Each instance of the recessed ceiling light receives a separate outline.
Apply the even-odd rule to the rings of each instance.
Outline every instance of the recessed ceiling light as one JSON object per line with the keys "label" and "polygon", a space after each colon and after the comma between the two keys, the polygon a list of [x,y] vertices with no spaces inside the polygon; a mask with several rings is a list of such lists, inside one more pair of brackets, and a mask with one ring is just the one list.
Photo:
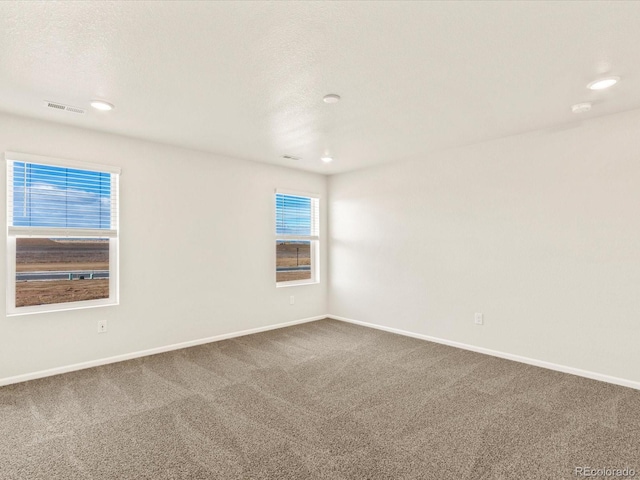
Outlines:
{"label": "recessed ceiling light", "polygon": [[580,103],[573,105],[572,105],[571,109],[573,113],[585,113],[591,110],[592,104],[588,102],[583,102],[585,103]]}
{"label": "recessed ceiling light", "polygon": [[591,82],[586,86],[591,90],[602,90],[610,87],[616,84],[621,79],[618,77],[609,77],[601,79]]}
{"label": "recessed ceiling light", "polygon": [[110,110],[114,109],[114,105],[105,101],[99,100],[92,100],[90,104],[94,108],[101,111],[110,111]]}
{"label": "recessed ceiling light", "polygon": [[328,94],[323,97],[323,101],[328,104],[334,104],[338,102],[341,98],[339,95],[335,94]]}
{"label": "recessed ceiling light", "polygon": [[325,163],[329,163],[333,161],[333,158],[328,156],[323,156],[325,157],[321,157],[321,160]]}

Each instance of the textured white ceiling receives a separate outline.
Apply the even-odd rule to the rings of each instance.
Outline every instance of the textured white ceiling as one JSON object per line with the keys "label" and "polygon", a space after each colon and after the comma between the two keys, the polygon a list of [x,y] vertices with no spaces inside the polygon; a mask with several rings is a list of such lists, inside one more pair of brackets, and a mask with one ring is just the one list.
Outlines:
{"label": "textured white ceiling", "polygon": [[[579,119],[569,108],[575,102],[594,101],[594,108],[581,119],[640,107],[640,2],[293,2],[45,2],[0,2],[0,110],[110,132],[118,133],[238,157],[325,173],[335,173],[391,161],[428,157],[428,152],[536,129],[553,128]],[[593,93],[584,86],[605,72],[622,76],[622,82],[608,91]],[[85,117],[44,108],[45,99],[90,109]],[[117,109],[107,114],[91,111],[89,101],[97,96],[114,103]],[[323,104],[322,96],[337,92],[344,99],[336,105]],[[336,158],[329,166],[318,160],[325,153]],[[280,158],[285,154],[303,157],[299,162]]]}

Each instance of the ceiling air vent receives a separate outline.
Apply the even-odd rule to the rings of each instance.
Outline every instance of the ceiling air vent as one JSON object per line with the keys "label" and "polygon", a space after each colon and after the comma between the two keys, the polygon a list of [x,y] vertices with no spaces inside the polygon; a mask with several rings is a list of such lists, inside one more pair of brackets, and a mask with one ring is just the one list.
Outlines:
{"label": "ceiling air vent", "polygon": [[79,114],[85,114],[85,110],[80,108],[66,105],[55,102],[53,102],[45,101],[45,105],[47,108]]}
{"label": "ceiling air vent", "polygon": [[297,161],[302,160],[300,159],[302,158],[289,155],[283,155],[282,158],[290,160],[294,160]]}

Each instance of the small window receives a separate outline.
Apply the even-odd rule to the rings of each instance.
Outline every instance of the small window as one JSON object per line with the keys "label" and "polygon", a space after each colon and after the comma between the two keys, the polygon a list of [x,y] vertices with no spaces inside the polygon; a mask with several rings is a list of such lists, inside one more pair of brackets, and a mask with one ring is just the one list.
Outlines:
{"label": "small window", "polygon": [[118,298],[117,268],[118,264],[118,190],[119,170],[114,167],[94,165],[22,154],[7,153],[7,251],[8,257],[7,314],[20,314],[117,304]]}
{"label": "small window", "polygon": [[297,194],[278,191],[276,195],[276,282],[277,286],[283,286],[315,283],[319,281],[318,263],[319,241],[319,197],[309,194]]}

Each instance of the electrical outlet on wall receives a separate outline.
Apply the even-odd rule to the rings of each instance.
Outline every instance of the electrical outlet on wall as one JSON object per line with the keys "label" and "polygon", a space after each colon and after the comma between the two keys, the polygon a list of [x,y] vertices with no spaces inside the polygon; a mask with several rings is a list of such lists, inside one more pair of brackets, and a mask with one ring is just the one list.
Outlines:
{"label": "electrical outlet on wall", "polygon": [[106,333],[107,331],[107,320],[99,320],[98,323],[98,333]]}
{"label": "electrical outlet on wall", "polygon": [[294,305],[295,303],[295,298],[292,294],[292,296],[290,296],[290,305]]}
{"label": "electrical outlet on wall", "polygon": [[483,325],[483,314],[481,313],[477,313],[476,311],[474,318],[474,323],[477,325]]}

